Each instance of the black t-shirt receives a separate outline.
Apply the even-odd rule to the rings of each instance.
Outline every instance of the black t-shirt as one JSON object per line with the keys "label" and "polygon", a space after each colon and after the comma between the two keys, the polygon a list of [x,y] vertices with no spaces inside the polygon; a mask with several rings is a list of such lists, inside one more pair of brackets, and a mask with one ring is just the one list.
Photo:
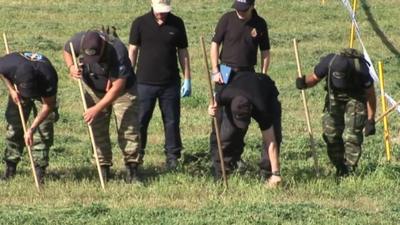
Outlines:
{"label": "black t-shirt", "polygon": [[215,30],[215,34],[212,41],[219,44],[223,44],[220,56],[221,63],[234,67],[250,67],[256,65],[257,59],[257,48],[259,47],[261,51],[268,50],[270,49],[270,44],[268,30],[266,21],[258,15],[254,9],[252,18],[247,22],[238,18],[236,11],[228,12],[221,17]]}
{"label": "black t-shirt", "polygon": [[[372,86],[374,81],[369,72],[369,69],[367,65],[364,60],[360,60],[360,71],[357,72],[355,66],[353,58],[347,58],[343,62],[344,57],[338,56],[332,64],[331,73],[334,71],[346,72],[353,76],[357,76],[359,79],[356,80],[360,82],[353,83],[360,86],[353,88],[355,89],[359,88],[363,89],[367,89]],[[336,55],[332,53],[322,58],[319,63],[315,66],[314,70],[314,74],[320,79],[327,77],[329,72],[329,66],[334,56]]]}
{"label": "black t-shirt", "polygon": [[258,74],[251,72],[239,72],[231,80],[229,85],[223,86],[221,90],[217,93],[216,97],[217,103],[224,106],[229,106],[225,108],[229,111],[230,107],[230,103],[234,97],[239,96],[243,96],[250,100],[253,106],[252,116],[257,122],[261,130],[265,130],[269,128],[272,124],[273,118],[278,115],[272,114],[278,110],[272,108],[276,105],[271,103],[276,100],[279,93],[276,87],[274,81],[270,77],[263,74]]}
{"label": "black t-shirt", "polygon": [[[23,80],[24,78],[18,76],[34,76],[34,78],[37,82],[37,93],[40,95],[36,97],[49,97],[57,95],[58,83],[58,76],[56,71],[50,61],[44,56],[38,53],[24,52],[15,52],[0,58],[0,74],[3,74],[5,78],[9,80],[12,84],[16,84],[16,80]],[[24,68],[26,73],[17,69]]]}
{"label": "black t-shirt", "polygon": [[170,13],[169,13],[165,22],[161,26],[157,24],[153,13],[152,11],[135,19],[132,24],[130,32],[129,43],[140,47],[137,66],[137,77],[139,83],[161,85],[167,84],[180,79],[179,74],[177,54],[177,49],[184,49],[188,47],[188,43],[185,26],[182,19]]}
{"label": "black t-shirt", "polygon": [[[126,84],[125,89],[128,89],[134,85],[136,78],[133,72],[132,67],[129,60],[128,51],[124,44],[117,38],[112,39],[104,34],[100,34],[106,41],[107,39],[104,55],[101,59],[99,63],[87,64],[83,65],[83,79],[86,84],[90,87],[97,91],[101,92],[105,92],[110,78],[117,79],[126,79]],[[76,56],[79,57],[82,51],[81,46],[82,39],[83,39],[86,32],[81,32],[74,35],[71,39],[67,41],[64,47],[64,50],[71,54],[71,51],[69,43],[72,42]]]}

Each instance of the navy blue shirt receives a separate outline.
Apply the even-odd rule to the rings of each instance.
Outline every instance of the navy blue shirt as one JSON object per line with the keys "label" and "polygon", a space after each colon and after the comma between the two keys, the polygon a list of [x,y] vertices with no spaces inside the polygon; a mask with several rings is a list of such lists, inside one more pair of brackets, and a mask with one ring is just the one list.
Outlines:
{"label": "navy blue shirt", "polygon": [[[364,60],[360,60],[360,71],[356,71],[354,63],[354,59],[346,57],[346,61],[342,56],[338,57],[338,55],[336,60],[332,64],[331,73],[335,71],[343,72],[348,73],[353,76],[357,76],[360,82],[357,82],[357,85],[360,85],[360,87],[353,87],[358,88],[367,89],[372,86],[374,81],[369,72],[369,68]],[[314,70],[314,74],[320,79],[324,78],[328,75],[329,71],[329,65],[335,55],[333,53],[321,58],[319,63],[315,66]]]}
{"label": "navy blue shirt", "polygon": [[[26,79],[22,76],[31,77],[35,80],[37,84],[35,92],[39,95],[34,97],[49,97],[57,95],[58,83],[58,76],[56,71],[50,61],[44,56],[37,53],[33,54],[30,52],[15,52],[0,58],[0,73],[13,84],[19,83],[17,82]],[[23,71],[20,69],[23,68]]]}
{"label": "navy blue shirt", "polygon": [[258,74],[251,72],[238,72],[232,79],[228,85],[224,85],[218,93],[217,91],[216,99],[217,103],[224,106],[229,111],[231,100],[237,96],[241,96],[245,97],[252,103],[253,107],[251,116],[256,120],[261,130],[265,130],[269,128],[272,124],[273,119],[275,115],[273,114],[278,110],[273,108],[274,106],[273,101],[276,101],[279,94],[274,82],[270,77],[263,74]]}
{"label": "navy blue shirt", "polygon": [[180,79],[178,66],[177,51],[179,49],[184,49],[188,47],[188,43],[185,26],[183,20],[171,13],[168,14],[165,22],[161,25],[157,23],[152,10],[150,12],[135,19],[132,24],[130,32],[129,43],[140,47],[137,66],[137,73],[138,83],[160,85],[171,83]]}

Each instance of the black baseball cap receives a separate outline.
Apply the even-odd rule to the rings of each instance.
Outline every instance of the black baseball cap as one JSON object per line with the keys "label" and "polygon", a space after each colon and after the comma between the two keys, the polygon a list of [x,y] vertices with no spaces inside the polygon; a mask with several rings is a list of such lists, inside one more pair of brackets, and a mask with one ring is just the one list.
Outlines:
{"label": "black baseball cap", "polygon": [[38,82],[37,83],[36,73],[34,69],[31,64],[25,63],[21,65],[17,67],[17,69],[14,76],[14,80],[17,87],[18,91],[22,97],[31,98],[39,97]]}
{"label": "black baseball cap", "polygon": [[252,105],[250,101],[245,97],[241,96],[237,96],[232,99],[231,104],[232,119],[235,126],[241,129],[243,129],[247,128],[250,123],[252,110]]}
{"label": "black baseball cap", "polygon": [[232,8],[233,8],[239,11],[247,11],[253,4],[254,6],[255,0],[235,0],[232,6]]}
{"label": "black baseball cap", "polygon": [[101,36],[99,32],[95,31],[88,31],[85,35],[82,41],[82,46],[81,46],[83,58],[83,63],[90,64],[99,62],[103,54],[104,49],[105,45],[105,41]]}

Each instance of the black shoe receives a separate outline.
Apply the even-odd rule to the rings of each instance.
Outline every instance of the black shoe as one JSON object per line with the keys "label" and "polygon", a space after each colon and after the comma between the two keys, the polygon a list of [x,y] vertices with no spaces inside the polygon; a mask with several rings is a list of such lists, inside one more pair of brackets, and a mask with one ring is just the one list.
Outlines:
{"label": "black shoe", "polygon": [[35,171],[39,184],[42,184],[40,185],[44,184],[44,180],[46,169],[46,167],[44,167],[36,166],[35,169]]}
{"label": "black shoe", "polygon": [[16,172],[16,168],[17,164],[12,162],[6,162],[6,167],[4,175],[2,178],[4,180],[9,180],[13,178],[15,176]]}
{"label": "black shoe", "polygon": [[166,162],[166,169],[170,171],[175,171],[179,168],[178,167],[179,164],[177,159],[168,159]]}
{"label": "black shoe", "polygon": [[138,164],[136,163],[129,163],[127,164],[126,165],[126,175],[125,182],[130,184],[131,183],[136,183],[140,182],[138,175]]}
{"label": "black shoe", "polygon": [[104,182],[108,182],[110,178],[110,166],[108,165],[102,165],[100,166],[103,179]]}

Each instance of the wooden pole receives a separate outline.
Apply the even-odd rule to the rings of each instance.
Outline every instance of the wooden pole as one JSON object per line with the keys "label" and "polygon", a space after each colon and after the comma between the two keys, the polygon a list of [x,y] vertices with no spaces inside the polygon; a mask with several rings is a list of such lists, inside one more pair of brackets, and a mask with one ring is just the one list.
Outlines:
{"label": "wooden pole", "polygon": [[[92,126],[89,123],[88,125],[90,138],[91,140],[93,151],[95,159],[99,177],[102,189],[105,190],[105,185],[98,157],[96,144],[94,138]],[[84,96],[84,92],[83,88],[82,79],[80,79],[78,80],[80,92],[84,110],[85,112],[87,109],[87,105],[86,100]],[[74,49],[72,42],[70,42],[71,56],[72,54],[74,66],[77,70],[78,68],[79,70],[76,57]]]}
{"label": "wooden pole", "polygon": [[[317,154],[315,148],[315,143],[313,135],[313,133],[310,121],[309,113],[309,109],[307,103],[307,99],[306,95],[305,90],[301,90],[302,97],[305,113],[308,131],[310,142],[311,151],[314,162],[314,167],[316,175],[317,176],[319,176],[319,170],[318,159]],[[302,76],[301,66],[298,51],[297,39],[293,39],[294,48],[296,60],[297,65],[298,77]]]}
{"label": "wooden pole", "polygon": [[[39,193],[41,189],[41,186],[38,179],[35,168],[35,165],[32,154],[31,146],[27,145],[25,141],[24,141],[27,148],[29,158],[31,166],[32,173],[34,178],[36,188]],[[23,129],[24,137],[27,131],[25,118],[23,108],[20,102],[17,103],[17,104],[21,121]],[[8,54],[10,53],[8,43],[7,38],[5,33],[3,33],[3,36],[6,52]],[[14,87],[17,92],[18,92],[17,86],[14,83]]]}
{"label": "wooden pole", "polygon": [[380,115],[375,121],[376,123],[380,122],[383,118],[387,116],[391,113],[400,105],[400,101],[399,101],[396,103],[390,108],[385,112]]}
{"label": "wooden pole", "polygon": [[[385,146],[387,161],[390,161],[391,159],[391,152],[389,138],[390,140],[389,128],[387,115],[383,117],[384,133],[384,138]],[[378,64],[379,70],[380,87],[381,95],[381,100],[382,112],[386,112],[386,101],[384,87],[384,79],[383,64],[380,60]]]}
{"label": "wooden pole", "polygon": [[[224,184],[225,191],[228,187],[228,184],[227,179],[224,162],[224,160],[221,143],[220,135],[220,131],[218,123],[217,117],[213,117],[214,128],[215,130],[217,141],[218,150],[220,161],[220,166],[222,171],[222,175]],[[209,71],[209,66],[207,58],[208,58],[207,55],[205,47],[203,35],[202,37],[201,35],[200,40],[201,44],[204,58],[205,68],[207,72],[207,74],[209,90],[210,101],[214,104],[214,97],[212,84]]]}

